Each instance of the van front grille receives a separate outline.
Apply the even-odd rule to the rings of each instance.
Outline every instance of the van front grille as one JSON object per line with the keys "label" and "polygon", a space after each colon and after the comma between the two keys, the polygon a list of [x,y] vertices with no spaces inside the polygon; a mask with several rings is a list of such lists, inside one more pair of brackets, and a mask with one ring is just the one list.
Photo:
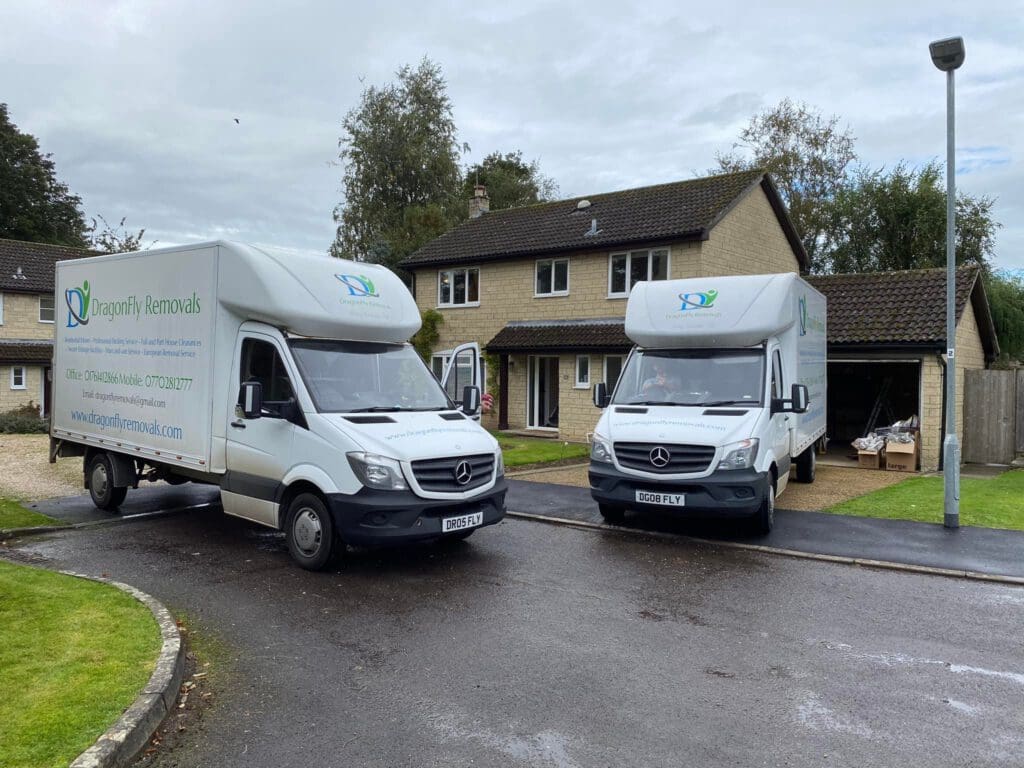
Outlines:
{"label": "van front grille", "polygon": [[[494,454],[478,454],[476,455],[450,457],[412,461],[411,465],[416,480],[422,490],[434,492],[464,492],[486,485],[492,478],[494,467]],[[470,474],[467,482],[459,482],[465,477],[467,467]]]}
{"label": "van front grille", "polygon": [[710,446],[650,443],[631,443],[615,442],[613,448],[616,457],[621,466],[652,473],[669,474],[698,473],[707,469],[715,455],[715,448]]}

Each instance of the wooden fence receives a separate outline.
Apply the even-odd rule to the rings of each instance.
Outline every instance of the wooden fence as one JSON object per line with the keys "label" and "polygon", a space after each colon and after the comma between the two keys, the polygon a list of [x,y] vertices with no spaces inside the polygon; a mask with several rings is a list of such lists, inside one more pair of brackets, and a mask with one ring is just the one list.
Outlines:
{"label": "wooden fence", "polygon": [[1018,453],[1024,453],[1024,370],[966,370],[965,375],[963,461],[973,463],[1010,464]]}

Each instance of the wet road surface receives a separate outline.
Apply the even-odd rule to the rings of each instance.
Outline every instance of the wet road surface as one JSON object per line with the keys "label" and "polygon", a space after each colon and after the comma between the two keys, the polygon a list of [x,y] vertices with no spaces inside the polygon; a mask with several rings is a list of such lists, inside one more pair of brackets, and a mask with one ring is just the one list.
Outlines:
{"label": "wet road surface", "polygon": [[160,766],[764,766],[1023,765],[1024,761],[1024,589],[790,559],[687,542],[510,520],[479,532],[465,544],[355,553],[339,572],[309,573],[292,566],[279,535],[209,510],[63,533],[19,542],[23,555],[46,558],[49,565],[108,575],[144,589],[190,620],[198,633],[217,640],[221,688],[202,722],[154,762]]}

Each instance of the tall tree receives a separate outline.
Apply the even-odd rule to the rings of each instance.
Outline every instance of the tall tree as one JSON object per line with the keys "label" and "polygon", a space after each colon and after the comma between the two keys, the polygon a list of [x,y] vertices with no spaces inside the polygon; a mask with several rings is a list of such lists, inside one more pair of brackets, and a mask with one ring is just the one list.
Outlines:
{"label": "tall tree", "polygon": [[7,104],[0,103],[0,238],[82,247],[87,245],[87,225],[80,209],[81,199],[70,192],[68,186],[57,179],[52,155],[40,153],[38,142],[34,136],[22,132],[10,121]]}
{"label": "tall tree", "polygon": [[147,250],[156,244],[155,240],[146,245],[143,244],[144,228],[137,231],[130,230],[125,227],[126,217],[122,218],[116,227],[108,223],[102,215],[98,215],[98,219],[93,217],[90,233],[91,248],[97,252],[111,254]]}
{"label": "tall tree", "polygon": [[848,129],[840,128],[838,116],[824,118],[819,111],[804,104],[785,99],[775,107],[755,115],[741,133],[731,152],[716,155],[717,166],[714,172],[730,172],[760,168],[771,173],[788,208],[791,217],[811,260],[812,268],[818,272],[821,255],[828,249],[827,212],[828,204],[845,183],[848,165],[856,159],[853,134]]}
{"label": "tall tree", "polygon": [[494,152],[486,156],[482,162],[469,166],[466,170],[461,198],[468,200],[472,197],[475,184],[482,184],[487,188],[490,209],[495,210],[523,206],[554,199],[559,187],[551,178],[542,175],[537,159],[528,163],[523,160],[522,151],[504,153]]}
{"label": "tall tree", "polygon": [[335,208],[336,238],[331,248],[332,255],[393,265],[424,243],[447,230],[460,215],[463,204],[458,198],[462,180],[459,161],[462,148],[457,143],[452,107],[440,67],[425,57],[416,68],[406,65],[396,73],[397,81],[380,86],[370,86],[363,91],[359,105],[348,112],[342,122],[343,134],[339,140],[344,201]]}
{"label": "tall tree", "polygon": [[1000,347],[1000,360],[1004,362],[1024,362],[1024,277],[1004,272],[991,271],[986,275],[985,286]]}
{"label": "tall tree", "polygon": [[[936,267],[945,265],[946,194],[942,166],[933,161],[916,170],[901,161],[890,170],[857,169],[849,185],[840,190],[828,207],[827,231],[830,248],[823,265],[833,272],[858,272]],[[985,264],[993,252],[995,232],[999,225],[991,218],[992,199],[961,194],[957,201],[956,234],[956,262]]]}

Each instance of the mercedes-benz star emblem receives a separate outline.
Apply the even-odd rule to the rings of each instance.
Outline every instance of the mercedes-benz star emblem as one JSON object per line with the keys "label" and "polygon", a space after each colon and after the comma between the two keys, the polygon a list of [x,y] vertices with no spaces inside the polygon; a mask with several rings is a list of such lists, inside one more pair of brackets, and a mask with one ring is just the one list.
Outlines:
{"label": "mercedes-benz star emblem", "polygon": [[453,471],[454,477],[458,485],[465,485],[471,481],[472,477],[472,468],[469,462],[465,460],[461,460],[455,467]]}
{"label": "mercedes-benz star emblem", "polygon": [[663,468],[669,463],[671,456],[668,450],[661,446],[658,446],[651,450],[649,456],[651,464],[659,468]]}

